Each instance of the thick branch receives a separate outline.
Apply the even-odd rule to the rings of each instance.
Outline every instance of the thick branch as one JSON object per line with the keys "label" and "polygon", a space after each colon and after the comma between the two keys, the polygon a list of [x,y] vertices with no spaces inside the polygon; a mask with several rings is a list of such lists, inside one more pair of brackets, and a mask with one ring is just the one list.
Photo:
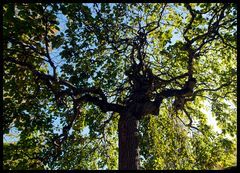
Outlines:
{"label": "thick branch", "polygon": [[26,62],[24,62],[17,60],[13,58],[8,57],[7,59],[4,59],[5,61],[12,62],[21,66],[26,67],[30,70],[31,70],[33,74],[39,77],[41,78],[39,79],[45,80],[49,80],[55,82],[57,82],[58,80],[59,83],[64,85],[72,89],[76,89],[76,87],[72,84],[69,82],[47,74],[40,72],[37,70],[36,71],[36,67],[33,66],[33,65]]}
{"label": "thick branch", "polygon": [[172,82],[178,80],[176,79],[181,79],[188,76],[188,73],[184,73],[184,74],[174,77],[170,78],[172,79],[167,80],[161,79],[161,78],[154,75],[154,78],[156,83],[155,84],[156,89],[157,88],[163,84],[168,84]]}
{"label": "thick branch", "polygon": [[117,104],[109,103],[105,100],[101,100],[97,97],[93,96],[89,94],[87,94],[83,96],[78,99],[85,102],[90,102],[98,106],[99,106],[100,109],[104,112],[111,111],[120,113],[124,110],[124,106],[119,105]]}
{"label": "thick branch", "polygon": [[208,89],[204,88],[206,89],[201,89],[194,92],[191,98],[185,100],[188,101],[193,101],[197,95],[199,93],[205,91],[217,91],[226,86],[228,86],[232,83],[230,82],[228,83],[223,84],[217,88],[213,89]]}
{"label": "thick branch", "polygon": [[[119,112],[119,113],[123,110],[123,106],[121,106],[117,104],[112,104],[107,102],[107,98],[106,97],[101,89],[97,89],[93,87],[91,88],[78,88],[69,82],[58,78],[56,78],[50,75],[37,71],[33,65],[25,62],[22,62],[13,58],[7,58],[9,59],[5,59],[5,61],[12,62],[27,68],[32,71],[33,74],[37,76],[42,80],[46,82],[47,80],[48,82],[50,81],[64,85],[69,88],[68,90],[64,90],[62,93],[67,93],[70,94],[72,89],[74,95],[82,95],[86,93],[98,94],[99,95],[101,99],[100,99],[97,97],[87,94],[81,97],[80,100],[85,101],[91,102],[95,104],[101,108],[104,112],[110,111]],[[60,91],[57,92],[60,92],[60,94],[62,92]]]}

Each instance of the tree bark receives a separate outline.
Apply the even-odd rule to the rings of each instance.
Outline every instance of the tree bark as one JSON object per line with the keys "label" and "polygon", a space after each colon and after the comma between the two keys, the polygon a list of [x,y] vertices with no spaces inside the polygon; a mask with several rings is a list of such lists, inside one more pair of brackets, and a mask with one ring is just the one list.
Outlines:
{"label": "tree bark", "polygon": [[121,116],[119,122],[118,126],[119,134],[119,170],[139,170],[140,166],[139,155],[139,135],[138,128],[139,122],[135,117],[128,114]]}

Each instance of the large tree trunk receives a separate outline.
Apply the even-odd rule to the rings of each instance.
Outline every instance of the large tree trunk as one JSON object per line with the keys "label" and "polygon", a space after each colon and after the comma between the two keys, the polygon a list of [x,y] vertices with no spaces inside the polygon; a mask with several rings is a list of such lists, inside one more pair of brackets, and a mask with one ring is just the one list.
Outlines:
{"label": "large tree trunk", "polygon": [[138,170],[140,166],[139,155],[139,136],[138,127],[139,121],[133,116],[126,114],[124,117],[124,115],[120,117],[119,124],[119,150],[119,170]]}

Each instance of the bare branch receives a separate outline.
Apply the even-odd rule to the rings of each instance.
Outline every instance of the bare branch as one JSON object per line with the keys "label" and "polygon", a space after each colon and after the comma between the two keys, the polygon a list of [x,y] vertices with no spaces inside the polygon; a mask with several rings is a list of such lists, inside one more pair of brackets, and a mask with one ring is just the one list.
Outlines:
{"label": "bare branch", "polygon": [[44,37],[45,43],[46,56],[48,59],[48,61],[50,65],[53,69],[53,74],[55,78],[57,75],[56,71],[56,67],[53,62],[50,56],[49,51],[49,47],[48,32],[48,23],[47,16],[44,17],[45,21],[45,33]]}
{"label": "bare branch", "polygon": [[[157,22],[157,26],[147,32],[146,34],[148,34],[153,31],[157,29],[158,27],[159,29],[161,18],[162,20],[163,13],[165,9],[165,7],[168,5],[166,4],[165,3],[160,13],[160,16]],[[150,23],[149,25],[148,23],[146,27],[150,25],[151,24],[153,23]]]}
{"label": "bare branch", "polygon": [[184,73],[184,74],[174,77],[170,78],[172,79],[166,80],[159,78],[161,77],[154,76],[156,80],[157,80],[161,83],[163,83],[167,84],[173,82],[171,81],[176,81],[177,79],[181,79],[188,76],[188,73]]}
{"label": "bare branch", "polygon": [[125,110],[125,107],[117,104],[109,103],[105,100],[101,100],[97,97],[93,96],[89,94],[85,94],[85,95],[79,98],[79,101],[90,102],[98,106],[99,106],[100,109],[104,112],[111,111],[121,113]]}
{"label": "bare branch", "polygon": [[202,133],[202,130],[201,132],[199,128],[198,130],[198,128],[194,126],[190,126],[187,124],[185,124],[183,120],[177,115],[176,114],[177,117],[182,123],[185,127],[189,127],[197,130]]}
{"label": "bare branch", "polygon": [[233,49],[237,49],[237,47],[235,47],[230,44],[226,43],[226,42],[222,36],[221,37],[220,33],[217,33],[217,34],[222,41],[224,45],[225,44],[227,46],[231,47]]}
{"label": "bare branch", "polygon": [[192,97],[185,100],[187,101],[191,101],[195,100],[195,97],[199,95],[196,94],[206,91],[217,91],[224,87],[228,86],[233,82],[228,82],[230,83],[225,83],[218,87],[219,88],[211,89],[200,89],[194,92]]}
{"label": "bare branch", "polygon": [[[36,53],[42,56],[46,57],[46,54],[42,53],[37,50],[37,48],[33,47],[35,46],[29,45],[21,41],[19,41],[13,38],[7,38],[8,40],[14,43],[20,44],[21,46],[29,48],[35,52]],[[45,60],[45,61],[49,62],[46,60]]]}
{"label": "bare branch", "polygon": [[187,2],[186,7],[190,13],[191,15],[191,19],[186,28],[184,32],[183,31],[183,35],[185,39],[189,44],[190,42],[191,41],[187,38],[186,33],[189,32],[187,31],[191,29],[192,25],[193,22],[196,16],[196,15],[193,11],[192,7],[191,7]]}

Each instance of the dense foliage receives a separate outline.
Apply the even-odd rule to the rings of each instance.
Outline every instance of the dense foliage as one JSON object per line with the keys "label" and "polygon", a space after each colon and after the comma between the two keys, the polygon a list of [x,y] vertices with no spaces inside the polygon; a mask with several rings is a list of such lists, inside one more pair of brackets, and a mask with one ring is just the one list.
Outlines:
{"label": "dense foliage", "polygon": [[[118,110],[127,107],[136,84],[135,71],[139,72],[140,76],[148,75],[149,68],[156,82],[154,88],[148,91],[147,95],[151,101],[167,91],[174,89],[181,89],[189,78],[194,77],[197,81],[193,93],[184,99],[184,104],[176,109],[176,100],[181,99],[176,95],[167,93],[160,105],[158,116],[148,115],[140,118],[140,149],[141,169],[218,169],[236,165],[236,135],[237,127],[236,104],[237,100],[236,93],[237,69],[236,64],[237,52],[236,45],[237,27],[236,4],[228,3],[164,4],[160,3],[128,4],[69,4],[9,3],[3,5],[3,133],[7,136],[12,128],[16,128],[20,132],[19,139],[14,142],[4,141],[3,160],[4,169],[118,169],[118,123],[120,115]],[[215,118],[220,131],[216,131],[208,121],[210,115]],[[141,63],[141,71],[135,68]]]}

